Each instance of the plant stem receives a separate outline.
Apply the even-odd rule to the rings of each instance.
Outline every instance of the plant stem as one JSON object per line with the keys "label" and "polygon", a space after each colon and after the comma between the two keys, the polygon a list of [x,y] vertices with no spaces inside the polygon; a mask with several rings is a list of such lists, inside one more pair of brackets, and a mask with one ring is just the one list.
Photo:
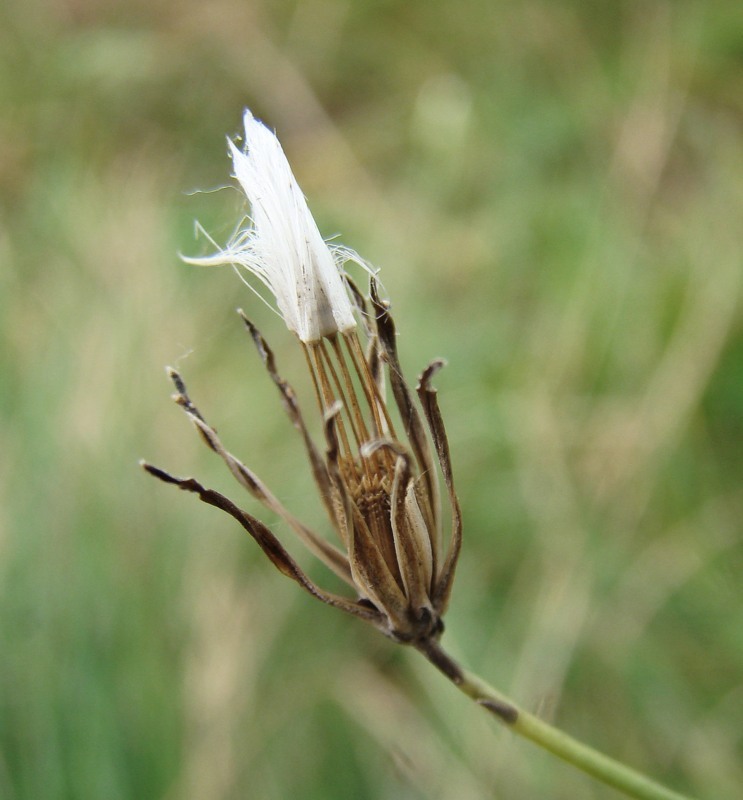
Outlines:
{"label": "plant stem", "polygon": [[593,777],[629,796],[641,800],[686,800],[690,799],[659,784],[646,776],[584,744],[519,707],[506,697],[477,676],[464,669],[447,654],[436,640],[427,640],[414,645],[424,656],[465,694],[487,710],[512,731],[522,736]]}

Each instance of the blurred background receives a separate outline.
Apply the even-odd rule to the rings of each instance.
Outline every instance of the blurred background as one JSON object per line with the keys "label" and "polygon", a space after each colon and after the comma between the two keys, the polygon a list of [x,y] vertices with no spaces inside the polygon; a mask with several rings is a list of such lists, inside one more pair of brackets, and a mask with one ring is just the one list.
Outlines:
{"label": "blurred background", "polygon": [[[282,372],[310,402],[300,353],[281,324],[229,271],[186,267],[176,255],[210,250],[194,233],[194,219],[224,243],[244,209],[230,181],[225,135],[238,135],[244,106],[277,130],[325,236],[336,234],[379,268],[397,319],[401,356],[411,382],[433,356],[450,361],[437,380],[467,532],[444,641],[461,660],[521,703],[591,743],[693,796],[733,800],[743,785],[743,543],[743,318],[741,314],[743,178],[743,6],[738,2],[356,1],[4,0],[0,22],[0,797],[10,800],[49,798],[275,799],[288,798],[612,798],[616,795],[503,731],[418,657],[307,596],[277,573],[230,519],[141,473],[140,456],[240,498],[240,492],[172,403],[163,366],[174,363],[228,446],[260,474],[290,509],[321,530],[325,527],[300,444],[233,310],[244,305],[274,346]],[[318,582],[332,583],[276,519],[260,512]]]}

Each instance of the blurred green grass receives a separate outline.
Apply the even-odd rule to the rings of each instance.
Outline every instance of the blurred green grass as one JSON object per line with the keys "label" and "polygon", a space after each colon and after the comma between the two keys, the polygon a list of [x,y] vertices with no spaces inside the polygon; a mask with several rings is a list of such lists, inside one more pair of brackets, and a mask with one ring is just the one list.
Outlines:
{"label": "blurred green grass", "polygon": [[[232,310],[248,306],[277,351],[284,374],[302,387],[302,365],[281,327],[230,275],[184,268],[174,254],[194,251],[193,218],[223,240],[240,210],[234,191],[200,193],[229,183],[224,133],[236,133],[244,105],[277,129],[325,234],[335,233],[379,267],[396,312],[403,363],[412,378],[432,356],[447,356],[450,366],[438,379],[465,516],[467,535],[445,639],[471,668],[583,739],[693,795],[734,800],[743,784],[743,593],[742,589],[743,343],[741,276],[743,15],[739,3],[352,2],[344,0],[111,3],[7,0],[0,11],[0,448],[0,797],[7,798],[527,798],[608,798],[614,795],[496,728],[411,655],[304,597],[273,571],[229,521],[139,474],[139,456],[238,494],[174,409],[161,366],[176,362],[226,442],[265,478],[287,505],[319,528],[323,523],[296,440]],[[318,581],[327,576],[299,554]]]}

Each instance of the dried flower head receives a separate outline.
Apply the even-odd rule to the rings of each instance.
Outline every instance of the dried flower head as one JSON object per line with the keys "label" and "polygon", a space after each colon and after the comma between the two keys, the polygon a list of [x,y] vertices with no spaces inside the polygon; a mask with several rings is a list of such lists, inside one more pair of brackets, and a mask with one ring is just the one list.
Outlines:
{"label": "dried flower head", "polygon": [[[404,379],[396,348],[396,333],[387,302],[380,299],[373,275],[367,299],[343,272],[339,254],[349,253],[341,249],[331,250],[322,239],[275,136],[247,111],[245,115],[245,153],[230,144],[236,175],[250,201],[252,224],[215,256],[190,261],[201,264],[233,263],[257,276],[272,291],[287,326],[296,333],[308,365],[323,423],[325,451],[321,451],[310,436],[293,389],[278,373],[272,351],[256,327],[240,312],[293,425],[299,431],[319,493],[338,540],[336,544],[312,531],[286,509],[254,473],[227,450],[190,398],[179,373],[169,370],[176,389],[175,400],[188,415],[207,445],[222,458],[238,482],[265,506],[280,516],[308,548],[353,590],[355,597],[345,597],[324,591],[309,579],[266,525],[216,491],[206,488],[192,478],[177,478],[147,463],[143,467],[157,478],[191,492],[234,517],[258,543],[275,565],[317,598],[369,622],[397,641],[419,643],[433,640],[440,634],[461,543],[461,514],[454,489],[447,438],[431,379],[444,362],[434,360],[420,376],[417,388],[419,405]],[[447,491],[452,521],[447,547],[443,543],[439,485],[439,469]],[[387,405],[385,385],[389,380],[398,414]]]}

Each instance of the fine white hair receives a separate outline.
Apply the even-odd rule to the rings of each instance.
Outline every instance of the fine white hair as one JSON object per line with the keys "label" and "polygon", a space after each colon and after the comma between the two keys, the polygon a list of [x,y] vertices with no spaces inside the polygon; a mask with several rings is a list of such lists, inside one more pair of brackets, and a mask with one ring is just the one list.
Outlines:
{"label": "fine white hair", "polygon": [[235,176],[250,203],[250,215],[223,249],[212,255],[200,258],[183,258],[187,263],[205,266],[231,264],[258,278],[274,296],[280,313],[288,327],[304,342],[314,342],[329,334],[351,331],[356,325],[354,310],[343,275],[344,262],[353,261],[372,271],[355,253],[341,246],[328,244],[322,237],[276,135],[248,111],[244,110],[244,149],[240,149],[228,138],[228,143]]}

